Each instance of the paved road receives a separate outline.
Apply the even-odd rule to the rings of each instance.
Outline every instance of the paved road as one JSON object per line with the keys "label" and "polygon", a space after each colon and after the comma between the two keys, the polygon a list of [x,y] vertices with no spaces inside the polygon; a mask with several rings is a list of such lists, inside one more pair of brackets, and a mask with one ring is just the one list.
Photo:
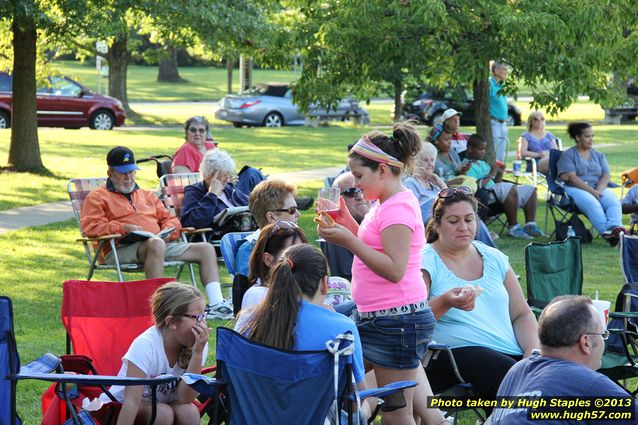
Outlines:
{"label": "paved road", "polygon": [[[72,209],[69,201],[62,201],[58,202],[49,203],[3,211],[0,211],[0,234],[32,226],[40,226],[56,222],[68,220],[73,217]],[[278,178],[298,184],[305,181],[319,179],[336,175],[340,169],[339,167],[330,167],[326,168],[313,169],[294,172],[271,174],[269,178]]]}

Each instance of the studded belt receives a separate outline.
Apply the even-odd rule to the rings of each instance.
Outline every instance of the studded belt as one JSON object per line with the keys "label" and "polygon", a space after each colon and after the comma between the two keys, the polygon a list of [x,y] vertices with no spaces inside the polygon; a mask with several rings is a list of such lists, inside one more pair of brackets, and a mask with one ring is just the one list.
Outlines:
{"label": "studded belt", "polygon": [[363,319],[370,319],[380,317],[395,315],[400,315],[409,313],[414,312],[418,312],[424,310],[429,306],[426,300],[402,306],[394,307],[388,309],[384,309],[376,311],[366,312],[358,312],[359,317]]}

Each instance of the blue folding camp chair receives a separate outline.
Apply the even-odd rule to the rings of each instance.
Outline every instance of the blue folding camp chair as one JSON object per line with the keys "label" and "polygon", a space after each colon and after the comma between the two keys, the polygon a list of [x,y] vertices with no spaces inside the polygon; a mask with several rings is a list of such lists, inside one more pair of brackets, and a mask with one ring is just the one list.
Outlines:
{"label": "blue folding camp chair", "polygon": [[220,247],[221,252],[228,272],[232,278],[235,273],[235,257],[239,248],[238,242],[244,239],[254,232],[231,232],[226,234],[221,238]]}
{"label": "blue folding camp chair", "polygon": [[621,267],[624,276],[625,282],[616,299],[614,312],[609,314],[610,319],[607,328],[611,335],[606,343],[606,350],[603,355],[601,367],[598,371],[604,374],[624,388],[629,393],[636,397],[638,393],[638,387],[633,380],[633,388],[629,388],[632,384],[631,378],[638,378],[638,236],[627,236],[621,232],[620,237],[620,249]]}
{"label": "blue folding camp chair", "polygon": [[[151,392],[152,413],[148,424],[153,424],[156,415],[157,387],[175,382],[180,378],[173,376],[166,376],[148,379],[108,376],[73,374],[65,374],[63,369],[61,360],[53,354],[46,353],[33,362],[21,367],[14,333],[12,304],[10,298],[0,295],[0,425],[21,425],[22,423],[16,412],[16,386],[18,380],[34,379],[62,384],[73,384],[81,386],[142,385],[150,386]],[[67,392],[67,385],[60,385],[60,396],[66,401],[71,417],[67,423],[77,425],[97,424],[87,412],[77,412],[71,402],[72,395]]]}
{"label": "blue folding camp chair", "polygon": [[[322,425],[331,412],[347,410],[349,425],[354,420],[353,403],[365,397],[383,397],[416,385],[414,381],[397,382],[380,389],[365,390],[358,393],[354,391],[351,367],[353,347],[351,334],[340,335],[333,341],[326,342],[327,349],[319,351],[284,351],[253,342],[232,330],[220,327],[217,331],[217,375],[215,379],[193,374],[185,374],[182,378],[198,392],[215,398],[219,409],[226,409],[229,415],[229,423],[233,425],[272,424]],[[213,414],[213,424],[218,422]],[[222,406],[225,397],[226,403]]]}

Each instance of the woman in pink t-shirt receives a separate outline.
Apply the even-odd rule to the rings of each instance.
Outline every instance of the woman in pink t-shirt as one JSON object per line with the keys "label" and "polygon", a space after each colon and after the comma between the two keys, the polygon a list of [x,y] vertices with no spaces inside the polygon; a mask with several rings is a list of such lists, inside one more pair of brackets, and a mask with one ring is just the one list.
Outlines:
{"label": "woman in pink t-shirt", "polygon": [[206,151],[215,149],[216,145],[211,136],[209,142],[209,124],[205,117],[195,116],[188,119],[185,124],[185,143],[178,149],[174,155],[171,169],[172,173],[191,173],[198,172],[200,164]]}
{"label": "woman in pink t-shirt", "polygon": [[[419,204],[415,197],[400,181],[404,170],[410,167],[421,147],[421,140],[411,123],[395,123],[392,135],[388,136],[378,130],[367,133],[350,150],[348,164],[355,179],[355,186],[361,189],[366,199],[376,202],[359,226],[350,214],[344,201],[340,199],[340,209],[334,226],[319,225],[318,232],[326,241],[343,246],[354,254],[352,270],[352,295],[357,307],[354,315],[363,345],[363,355],[367,365],[373,367],[379,386],[400,380],[415,380],[434,327],[435,320],[427,301],[427,293],[420,271],[421,250],[426,242]],[[387,400],[381,408],[385,424],[414,424],[413,411],[413,389],[404,393],[405,400]],[[444,419],[437,410],[431,410],[432,422],[438,424]]]}

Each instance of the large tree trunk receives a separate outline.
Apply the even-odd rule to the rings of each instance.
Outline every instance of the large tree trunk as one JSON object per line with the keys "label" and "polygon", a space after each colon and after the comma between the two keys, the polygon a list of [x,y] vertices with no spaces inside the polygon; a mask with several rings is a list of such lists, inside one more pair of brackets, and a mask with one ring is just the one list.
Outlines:
{"label": "large tree trunk", "polygon": [[107,58],[109,63],[109,87],[108,91],[109,95],[118,99],[122,102],[123,106],[128,113],[132,112],[128,103],[127,88],[127,69],[130,56],[127,47],[127,41],[128,37],[125,32],[113,41],[109,49]]}
{"label": "large tree trunk", "polygon": [[37,38],[36,25],[33,17],[16,13],[12,27],[14,56],[13,73],[12,120],[11,140],[8,161],[8,167],[18,171],[42,171],[44,167],[41,158],[37,128],[36,77],[36,46]]}
{"label": "large tree trunk", "polygon": [[489,164],[494,164],[495,160],[495,149],[492,134],[489,99],[489,80],[475,80],[473,84],[473,90],[476,110],[475,111],[476,129],[478,134],[483,137],[487,144],[486,158],[485,159]]}
{"label": "large tree trunk", "polygon": [[165,53],[161,57],[159,63],[159,67],[157,81],[160,82],[168,82],[173,83],[184,82],[185,80],[179,75],[177,59],[177,49],[168,42],[166,42],[164,46]]}
{"label": "large tree trunk", "polygon": [[234,64],[235,62],[233,58],[227,57],[226,60],[227,82],[227,94],[231,94],[233,93],[232,89],[233,77],[233,70]]}
{"label": "large tree trunk", "polygon": [[393,82],[394,90],[394,122],[398,121],[401,117],[402,105],[401,99],[401,95],[403,90],[403,84],[401,80]]}

